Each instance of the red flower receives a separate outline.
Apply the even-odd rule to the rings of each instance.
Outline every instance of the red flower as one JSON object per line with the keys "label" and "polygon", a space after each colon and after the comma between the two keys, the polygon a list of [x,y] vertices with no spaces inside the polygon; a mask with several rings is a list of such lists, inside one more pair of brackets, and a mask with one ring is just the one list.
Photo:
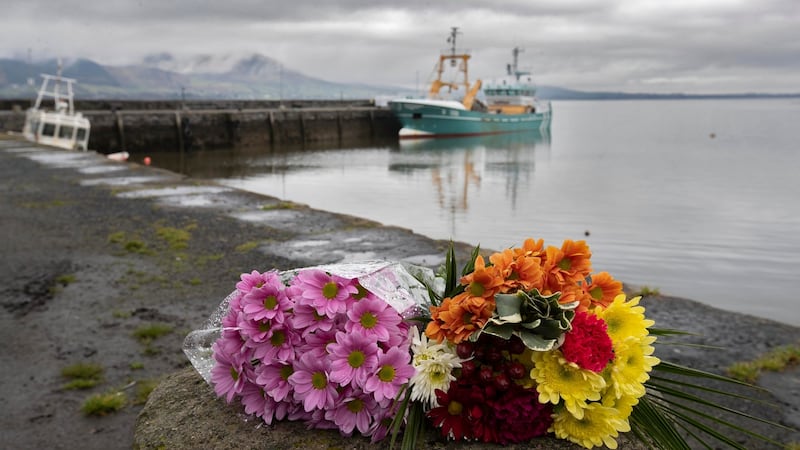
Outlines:
{"label": "red flower", "polygon": [[469,440],[482,440],[487,442],[487,433],[492,433],[485,421],[485,413],[484,409],[487,405],[481,389],[473,389],[470,385],[462,386],[456,381],[451,383],[451,385],[447,393],[440,390],[436,391],[438,406],[430,410],[428,414],[432,421],[433,425],[440,428],[443,437],[459,441],[464,439]]}
{"label": "red flower", "polygon": [[527,389],[515,384],[492,404],[493,408],[489,415],[490,419],[488,426],[496,431],[496,442],[502,444],[525,442],[536,437],[544,436],[552,423],[552,404],[539,404],[538,395],[535,389]]}
{"label": "red flower", "polygon": [[578,310],[572,322],[572,330],[565,334],[565,339],[563,344],[560,348],[566,360],[574,363],[583,369],[590,370],[597,373],[601,372],[613,358],[612,342],[607,332],[607,325],[603,320],[592,314]]}

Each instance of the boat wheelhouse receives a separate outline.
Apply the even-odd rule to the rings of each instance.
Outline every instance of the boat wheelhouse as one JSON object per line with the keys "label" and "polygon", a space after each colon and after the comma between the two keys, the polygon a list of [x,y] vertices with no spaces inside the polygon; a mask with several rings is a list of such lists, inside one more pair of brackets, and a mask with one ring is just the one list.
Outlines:
{"label": "boat wheelhouse", "polygon": [[70,78],[61,77],[60,70],[58,75],[52,75],[42,74],[43,80],[34,105],[27,110],[23,133],[24,137],[30,141],[72,150],[87,150],[90,130],[90,121],[80,113],[74,110],[74,99],[73,84],[77,81]]}

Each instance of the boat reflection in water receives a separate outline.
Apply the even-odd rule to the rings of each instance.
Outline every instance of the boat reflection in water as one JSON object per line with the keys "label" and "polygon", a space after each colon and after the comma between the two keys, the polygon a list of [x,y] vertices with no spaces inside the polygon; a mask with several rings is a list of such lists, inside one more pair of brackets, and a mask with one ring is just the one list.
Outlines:
{"label": "boat reflection in water", "polygon": [[535,147],[549,147],[550,139],[549,133],[537,131],[469,137],[407,140],[400,140],[398,150],[391,153],[389,171],[410,173],[417,172],[427,172],[433,185],[437,204],[442,210],[451,212],[450,217],[454,228],[457,214],[469,211],[471,191],[476,195],[484,182],[493,184],[490,195],[497,195],[501,184],[506,199],[510,201],[510,209],[515,210],[520,186],[526,185],[535,170]]}

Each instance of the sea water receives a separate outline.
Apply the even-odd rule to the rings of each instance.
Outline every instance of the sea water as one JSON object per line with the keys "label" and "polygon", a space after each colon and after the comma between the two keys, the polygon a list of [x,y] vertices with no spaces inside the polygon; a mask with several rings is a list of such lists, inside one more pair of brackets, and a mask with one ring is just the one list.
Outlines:
{"label": "sea water", "polygon": [[594,271],[607,271],[624,282],[659,289],[662,294],[686,297],[723,309],[742,312],[800,326],[800,300],[795,290],[800,272],[800,99],[740,99],[728,100],[553,101],[553,122],[549,133],[530,133],[479,138],[399,142],[361,147],[315,150],[260,150],[190,153],[180,169],[192,176],[216,178],[223,184],[309,205],[314,208],[349,214],[411,229],[432,238],[461,241],[491,249],[519,246],[525,237],[543,238],[546,244],[560,246],[563,239],[585,239],[591,247]]}

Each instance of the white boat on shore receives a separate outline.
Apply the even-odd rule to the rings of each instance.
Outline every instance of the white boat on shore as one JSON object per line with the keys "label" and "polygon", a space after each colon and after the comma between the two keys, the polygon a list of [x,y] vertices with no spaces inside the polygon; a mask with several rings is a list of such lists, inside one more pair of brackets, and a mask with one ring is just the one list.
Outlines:
{"label": "white boat on shore", "polygon": [[42,144],[73,150],[87,150],[90,130],[90,121],[80,113],[74,111],[73,91],[72,87],[76,80],[63,77],[59,74],[55,75],[42,74],[43,80],[34,105],[27,110],[23,131],[23,136],[30,141]]}

